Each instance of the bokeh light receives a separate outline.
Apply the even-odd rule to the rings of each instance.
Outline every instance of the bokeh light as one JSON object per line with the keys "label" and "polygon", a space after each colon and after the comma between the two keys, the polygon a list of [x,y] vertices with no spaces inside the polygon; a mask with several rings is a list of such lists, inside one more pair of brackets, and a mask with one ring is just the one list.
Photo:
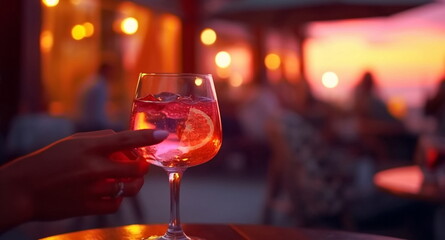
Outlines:
{"label": "bokeh light", "polygon": [[300,76],[299,61],[300,63],[299,58],[295,52],[291,52],[286,54],[285,59],[283,62],[284,76],[288,81],[294,83],[298,82]]}
{"label": "bokeh light", "polygon": [[79,24],[78,24],[74,26],[71,31],[72,38],[76,40],[80,40],[86,37],[86,30],[84,26]]}
{"label": "bokeh light", "polygon": [[211,45],[215,43],[217,38],[216,32],[212,29],[208,28],[206,28],[201,32],[200,39],[201,37],[201,42],[206,45]]}
{"label": "bokeh light", "polygon": [[40,45],[41,51],[47,53],[45,52],[50,52],[51,48],[52,50],[53,42],[54,42],[53,35],[51,31],[45,30],[47,31],[42,31],[41,35],[40,36]]}
{"label": "bokeh light", "polygon": [[83,25],[85,29],[85,37],[91,37],[94,33],[94,25],[90,22],[85,22]]}
{"label": "bokeh light", "polygon": [[138,20],[132,17],[128,17],[124,19],[123,19],[121,23],[121,31],[126,34],[131,35],[136,33],[139,27],[139,23]]}
{"label": "bokeh light", "polygon": [[230,68],[217,68],[216,71],[218,77],[222,79],[228,79],[231,75],[232,72]]}
{"label": "bokeh light", "polygon": [[195,82],[194,82],[196,86],[201,86],[203,82],[203,79],[198,77],[196,79],[195,77]]}
{"label": "bokeh light", "polygon": [[274,53],[271,53],[266,56],[264,61],[266,68],[270,69],[271,70],[275,70],[279,68],[281,64],[281,60],[280,56]]}
{"label": "bokeh light", "polygon": [[406,116],[407,112],[407,104],[404,98],[399,96],[394,96],[388,99],[388,109],[391,114],[395,117],[401,119],[402,119]]}
{"label": "bokeh light", "polygon": [[333,88],[337,87],[339,83],[339,79],[336,73],[332,72],[325,72],[322,76],[322,83],[324,87],[329,88]]}
{"label": "bokeh light", "polygon": [[63,115],[64,111],[65,111],[63,103],[59,101],[53,101],[49,103],[49,112],[51,116],[59,116]]}
{"label": "bokeh light", "polygon": [[42,0],[43,4],[48,7],[54,7],[58,5],[59,1],[60,0]]}
{"label": "bokeh light", "polygon": [[225,51],[221,51],[217,53],[215,57],[215,62],[218,67],[223,68],[228,68],[230,66],[231,62],[231,57],[229,53]]}
{"label": "bokeh light", "polygon": [[233,87],[240,87],[243,83],[244,82],[243,77],[242,75],[238,73],[235,73],[231,75],[229,79],[229,84]]}
{"label": "bokeh light", "polygon": [[139,225],[127,225],[129,226],[124,226],[123,229],[128,232],[129,236],[136,235],[141,235],[143,232],[143,228]]}

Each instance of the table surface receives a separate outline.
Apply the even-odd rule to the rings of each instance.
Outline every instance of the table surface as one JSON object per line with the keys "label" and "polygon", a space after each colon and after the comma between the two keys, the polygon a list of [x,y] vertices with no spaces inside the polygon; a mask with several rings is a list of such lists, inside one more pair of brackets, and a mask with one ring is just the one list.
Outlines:
{"label": "table surface", "polygon": [[[187,235],[209,240],[262,240],[285,239],[308,240],[327,240],[331,239],[354,240],[395,240],[396,238],[366,234],[326,230],[316,230],[293,228],[288,228],[260,225],[218,224],[184,224],[183,228]],[[53,236],[41,239],[42,240],[72,240],[85,239],[112,240],[139,239],[150,236],[157,235],[163,235],[167,228],[167,224],[160,224],[158,225],[131,225],[109,228],[94,229],[81,231]]]}
{"label": "table surface", "polygon": [[393,168],[381,171],[375,174],[373,180],[376,187],[383,191],[387,192],[393,195],[401,197],[434,202],[445,202],[445,189],[441,188],[436,185],[428,184],[424,183],[423,179],[424,180],[422,172],[418,166],[406,166],[402,167]]}

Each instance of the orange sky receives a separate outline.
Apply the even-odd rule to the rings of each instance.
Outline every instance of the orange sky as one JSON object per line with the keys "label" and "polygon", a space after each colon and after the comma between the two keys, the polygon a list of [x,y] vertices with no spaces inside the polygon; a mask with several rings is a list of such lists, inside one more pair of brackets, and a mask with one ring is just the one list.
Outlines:
{"label": "orange sky", "polygon": [[[339,101],[346,101],[353,86],[359,79],[365,69],[371,69],[376,75],[381,94],[386,99],[396,97],[404,99],[409,106],[417,107],[422,104],[427,94],[432,93],[436,83],[445,72],[445,3],[436,3],[398,14],[392,17],[371,19],[313,23],[310,27],[310,37],[306,44],[307,68],[308,77],[312,84],[314,91],[322,97],[333,98]],[[332,71],[338,74],[340,82],[337,88],[327,89],[321,85],[321,77],[323,72]]]}

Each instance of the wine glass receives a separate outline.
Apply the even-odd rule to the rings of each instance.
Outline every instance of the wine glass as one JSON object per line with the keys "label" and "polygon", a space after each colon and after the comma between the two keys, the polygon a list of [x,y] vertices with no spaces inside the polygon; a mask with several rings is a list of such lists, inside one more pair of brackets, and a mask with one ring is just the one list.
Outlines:
{"label": "wine glass", "polygon": [[219,109],[213,80],[211,74],[163,73],[140,73],[133,102],[131,118],[131,129],[161,129],[169,132],[169,136],[162,142],[156,145],[138,148],[139,153],[150,163],[163,168],[168,174],[170,189],[170,220],[167,231],[163,236],[152,236],[146,239],[159,239],[164,240],[181,239],[197,239],[186,236],[181,227],[179,213],[179,203],[180,181],[185,170],[189,167],[204,163],[212,159],[220,149],[222,142],[222,133]]}
{"label": "wine glass", "polygon": [[419,137],[419,139],[415,155],[415,161],[419,166],[423,174],[423,182],[424,186],[436,186],[441,188],[445,188],[445,138],[441,136],[435,135],[424,135]]}

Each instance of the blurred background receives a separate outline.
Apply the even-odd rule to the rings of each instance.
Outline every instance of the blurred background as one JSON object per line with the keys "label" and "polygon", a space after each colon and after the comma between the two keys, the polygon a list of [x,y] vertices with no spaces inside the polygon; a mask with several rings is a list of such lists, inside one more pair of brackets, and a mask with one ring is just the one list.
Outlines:
{"label": "blurred background", "polygon": [[[373,173],[387,168],[414,164],[414,154],[418,139],[425,134],[443,133],[442,83],[445,79],[445,2],[421,0],[351,0],[347,1],[311,0],[137,0],[129,1],[107,0],[19,0],[0,2],[0,99],[0,159],[3,163],[76,132],[110,128],[117,131],[127,129],[133,94],[139,72],[200,72],[213,74],[222,116],[224,137],[222,149],[215,159],[203,165],[186,170],[182,194],[182,222],[268,224],[283,226],[325,228],[377,234],[412,239],[445,239],[438,227],[444,220],[441,204],[399,198],[376,190],[372,182]],[[168,179],[161,169],[152,167],[142,191],[136,198],[127,200],[119,213],[105,216],[79,218],[53,222],[36,222],[25,224],[3,235],[0,239],[31,239],[82,229],[138,223],[164,223],[168,221]]]}

